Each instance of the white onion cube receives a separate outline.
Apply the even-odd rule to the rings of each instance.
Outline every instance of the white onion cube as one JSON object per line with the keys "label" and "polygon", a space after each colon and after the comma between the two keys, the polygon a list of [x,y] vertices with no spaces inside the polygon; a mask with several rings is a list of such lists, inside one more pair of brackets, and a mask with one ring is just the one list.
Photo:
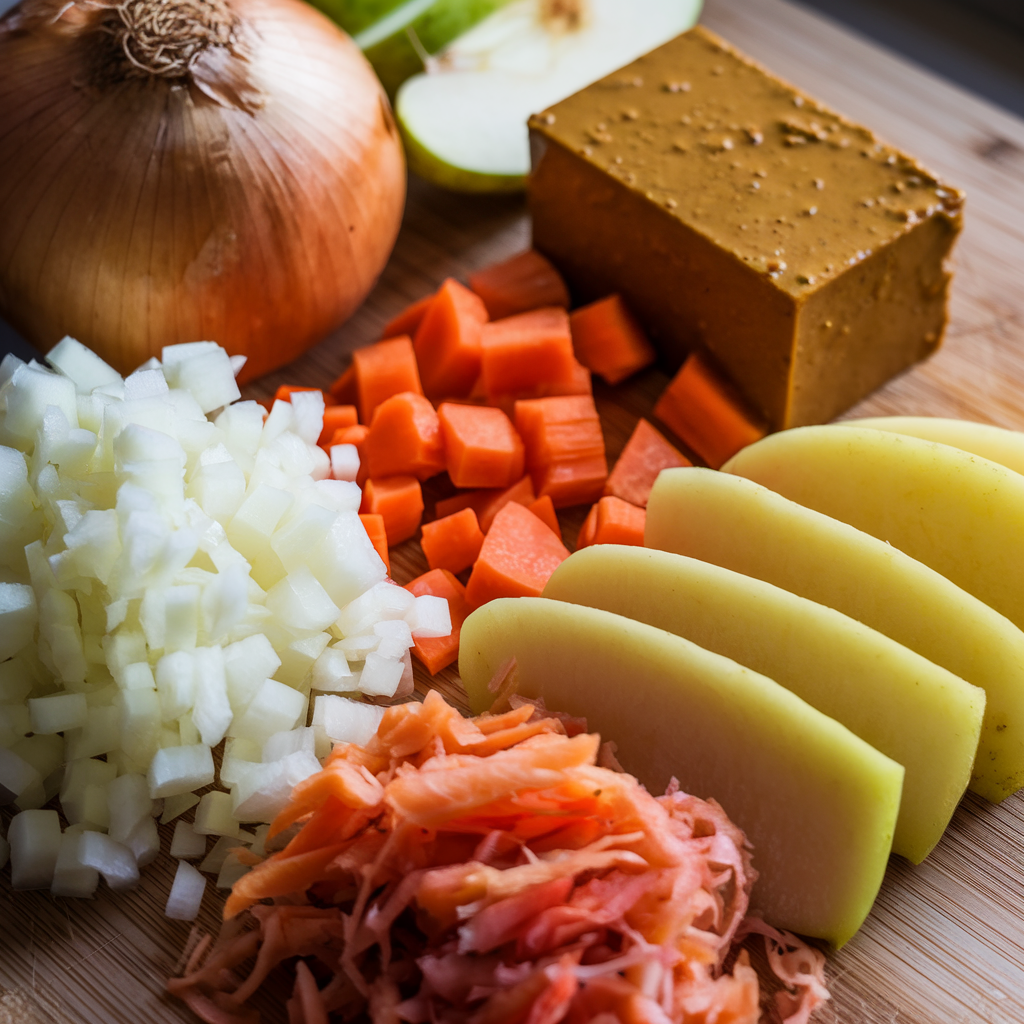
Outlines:
{"label": "white onion cube", "polygon": [[223,651],[219,646],[198,648],[194,652],[195,678],[195,701],[192,713],[192,721],[199,732],[203,743],[212,747],[221,741],[232,720],[233,715],[227,692],[226,678]]}
{"label": "white onion cube", "polygon": [[357,447],[353,444],[338,444],[330,446],[331,474],[334,480],[352,482],[356,481],[360,466],[360,461]]}
{"label": "white onion cube", "polygon": [[107,791],[109,814],[109,836],[116,841],[125,844],[133,829],[144,819],[149,820],[153,802],[150,796],[148,782],[142,774],[131,773],[119,776],[108,784]]}
{"label": "white onion cube", "polygon": [[245,864],[240,860],[236,851],[230,851],[227,856],[218,874],[215,885],[219,889],[230,889],[240,878],[251,870],[251,866]]}
{"label": "white onion cube", "polygon": [[228,693],[232,708],[237,712],[244,710],[264,679],[273,677],[281,665],[281,660],[265,634],[258,633],[224,647],[224,662]]}
{"label": "white onion cube", "polygon": [[79,856],[83,865],[94,868],[101,874],[109,887],[114,890],[124,890],[134,888],[139,882],[138,865],[132,852],[125,846],[102,833],[88,830],[82,833],[79,848]]}
{"label": "white onion cube", "polygon": [[315,739],[314,730],[310,726],[277,733],[267,739],[263,744],[261,760],[264,764],[280,760],[289,755],[301,751],[306,751],[312,754],[315,750]]}
{"label": "white onion cube", "polygon": [[72,827],[65,831],[62,837],[51,885],[51,892],[54,896],[78,898],[93,898],[98,885],[99,875],[97,870],[82,863],[81,854],[81,839],[83,832],[80,828]]}
{"label": "white onion cube", "polygon": [[32,729],[34,733],[48,735],[83,726],[87,723],[88,707],[85,696],[81,693],[64,693],[46,697],[30,699],[28,705],[31,717]]}
{"label": "white onion cube", "polygon": [[155,677],[161,711],[161,719],[165,722],[179,718],[191,709],[195,700],[195,670],[193,652],[179,650],[164,655],[157,663]]}
{"label": "white onion cube", "polygon": [[193,828],[198,833],[205,835],[219,835],[237,838],[239,833],[238,823],[232,816],[232,798],[230,794],[222,791],[210,791],[202,797],[196,810]]}
{"label": "white onion cube", "polygon": [[321,770],[320,763],[312,753],[302,750],[271,763],[254,766],[233,789],[233,815],[237,820],[247,822],[270,822],[287,805],[293,786]]}
{"label": "white onion cube", "polygon": [[86,346],[70,336],[66,336],[46,354],[46,361],[66,376],[71,379],[79,393],[87,395],[96,387],[120,383],[122,379],[120,374]]}
{"label": "white onion cube", "polygon": [[356,686],[356,677],[349,665],[344,652],[336,647],[328,647],[314,662],[312,672],[312,688],[324,692],[341,692],[354,690]]}
{"label": "white onion cube", "polygon": [[317,696],[314,706],[313,727],[331,742],[348,742],[364,746],[376,733],[384,713],[384,708],[343,697],[332,695]]}
{"label": "white onion cube", "polygon": [[170,919],[191,921],[198,916],[206,886],[206,880],[196,868],[184,860],[179,860],[175,876],[165,909],[165,915]]}
{"label": "white onion cube", "polygon": [[266,607],[275,615],[279,622],[288,628],[307,631],[323,631],[337,619],[339,610],[307,566],[299,565],[289,571],[288,575],[273,586],[266,595]]}
{"label": "white onion cube", "polygon": [[151,817],[147,817],[136,824],[123,843],[129,849],[136,861],[137,866],[141,869],[156,859],[160,851],[160,839],[155,820]]}
{"label": "white onion cube", "polygon": [[404,664],[401,656],[396,658],[384,656],[375,652],[367,655],[359,679],[359,690],[368,695],[389,697],[394,696],[402,679]]}
{"label": "white onion cube", "polygon": [[[36,625],[38,621],[38,611],[35,594],[31,586],[24,584],[0,582],[0,662],[12,657],[33,640]],[[0,482],[0,490],[4,486]]]}
{"label": "white onion cube", "polygon": [[24,441],[34,441],[37,429],[42,425],[47,406],[56,406],[65,416],[70,426],[75,428],[79,426],[77,415],[77,394],[74,382],[68,378],[24,363],[16,369],[5,389],[7,404],[4,426],[9,433]]}
{"label": "white onion cube", "polygon": [[[86,821],[95,825],[101,825],[103,817],[109,820],[109,812],[106,802],[106,788],[117,775],[117,767],[113,763],[92,758],[85,758],[67,762],[60,791],[61,806],[65,817],[71,825]],[[102,810],[98,805],[98,801],[102,803]]]}
{"label": "white onion cube", "polygon": [[436,595],[424,594],[416,597],[413,605],[405,620],[409,625],[413,638],[434,638],[451,636],[451,626],[450,607],[447,599]]}
{"label": "white onion cube", "polygon": [[243,714],[232,725],[232,734],[261,744],[275,733],[292,729],[295,725],[305,706],[305,698],[303,694],[280,682],[267,678],[262,683]]}
{"label": "white onion cube", "polygon": [[170,856],[176,859],[197,859],[204,856],[206,851],[207,839],[206,835],[196,832],[191,823],[179,819],[176,823],[170,849]]}
{"label": "white onion cube", "polygon": [[169,747],[158,750],[153,757],[147,777],[151,798],[170,797],[184,794],[213,783],[215,775],[214,764],[210,748],[202,744],[188,746]]}
{"label": "white onion cube", "polygon": [[195,793],[186,792],[167,797],[163,802],[163,807],[160,818],[160,824],[167,824],[198,804],[199,798]]}
{"label": "white onion cube", "polygon": [[8,832],[12,873],[12,887],[17,890],[49,888],[52,883],[61,843],[61,830],[59,816],[55,810],[30,809],[22,811],[12,818]]}
{"label": "white onion cube", "polygon": [[236,839],[229,837],[220,837],[198,867],[201,872],[217,874],[221,870],[230,851],[244,845],[248,842],[243,833],[243,839]]}
{"label": "white onion cube", "polygon": [[237,400],[241,397],[227,353],[218,346],[215,350],[208,350],[202,353],[187,357],[175,365],[173,374],[175,386],[191,393],[205,414]]}
{"label": "white onion cube", "polygon": [[336,624],[345,636],[370,633],[377,622],[390,619],[404,619],[416,599],[408,590],[391,583],[381,581],[352,601],[342,609]]}
{"label": "white onion cube", "polygon": [[407,622],[403,619],[391,619],[376,623],[373,628],[374,634],[382,639],[376,653],[385,658],[401,658],[406,650],[412,646],[413,642],[411,631]]}
{"label": "white onion cube", "polygon": [[43,786],[43,779],[35,768],[11,749],[0,747],[0,805],[15,804],[22,810],[41,807],[46,801]]}

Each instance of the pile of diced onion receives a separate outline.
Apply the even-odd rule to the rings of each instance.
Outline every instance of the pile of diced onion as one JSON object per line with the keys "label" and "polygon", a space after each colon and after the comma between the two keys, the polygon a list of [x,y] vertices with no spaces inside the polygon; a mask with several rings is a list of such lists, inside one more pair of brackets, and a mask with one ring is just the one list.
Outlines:
{"label": "pile of diced onion", "polygon": [[[333,741],[367,742],[384,712],[363,698],[403,697],[412,691],[412,638],[446,636],[451,628],[445,600],[412,594],[392,583],[359,518],[360,489],[352,480],[332,479],[330,457],[317,446],[324,412],[321,392],[299,392],[267,413],[257,402],[242,401],[234,378],[242,362],[210,341],[173,346],[124,379],[90,350],[67,337],[47,356],[49,367],[7,356],[0,365],[0,802],[17,810],[0,848],[0,868],[10,859],[14,889],[46,888],[62,896],[91,897],[101,875],[112,889],[130,888],[161,849],[156,823],[177,820],[169,853],[180,860],[166,912],[182,920],[196,916],[209,871],[226,887],[246,869],[229,850],[245,845],[261,856],[268,825],[297,783],[318,770]],[[335,451],[335,463],[353,478],[351,452]],[[225,741],[218,776],[212,750]],[[66,828],[56,810],[43,807],[58,796]],[[195,808],[193,822],[178,817]]]}

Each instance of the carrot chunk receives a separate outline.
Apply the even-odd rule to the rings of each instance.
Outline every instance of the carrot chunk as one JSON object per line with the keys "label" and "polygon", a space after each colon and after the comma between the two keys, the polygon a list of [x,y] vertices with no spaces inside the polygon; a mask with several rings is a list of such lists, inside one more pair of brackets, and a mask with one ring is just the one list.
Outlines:
{"label": "carrot chunk", "polygon": [[384,326],[381,335],[381,339],[390,339],[402,336],[414,336],[434,296],[428,295],[411,304]]}
{"label": "carrot chunk", "polygon": [[335,405],[335,400],[331,394],[322,392],[319,388],[305,386],[289,385],[283,384],[278,387],[274,397],[274,401],[280,400],[285,401],[290,401],[291,394],[295,392],[301,392],[320,391],[323,395],[326,407]]}
{"label": "carrot chunk", "polygon": [[445,598],[448,602],[452,627],[451,636],[435,638],[414,638],[413,653],[433,676],[458,658],[461,627],[470,610],[466,595],[466,589],[452,573],[444,569],[433,569],[407,584],[406,589],[417,596],[428,594]]}
{"label": "carrot chunk", "polygon": [[382,515],[388,545],[393,546],[413,536],[419,527],[424,507],[420,482],[412,475],[397,475],[380,479],[367,479],[363,489],[361,513],[376,513]]}
{"label": "carrot chunk", "polygon": [[387,538],[383,516],[378,513],[361,513],[359,517],[373,546],[384,563],[387,571],[390,576],[390,562]]}
{"label": "carrot chunk", "polygon": [[614,496],[604,496],[595,506],[597,512],[592,544],[613,544],[643,546],[646,515],[646,510]]}
{"label": "carrot chunk", "polygon": [[474,608],[500,597],[539,596],[552,573],[569,554],[559,538],[535,515],[519,504],[509,503],[496,515],[472,571],[467,588],[467,599]]}
{"label": "carrot chunk", "polygon": [[584,366],[598,374],[610,385],[614,385],[654,362],[656,354],[642,329],[619,295],[615,294],[576,310],[569,315],[573,344],[577,357]]}
{"label": "carrot chunk", "polygon": [[353,365],[355,369],[356,404],[359,410],[360,422],[370,424],[376,407],[389,397],[407,391],[423,394],[412,343],[410,337],[404,336],[379,342],[356,351],[353,356]]}
{"label": "carrot chunk", "polygon": [[598,503],[595,502],[590,509],[578,533],[575,550],[579,550],[593,544],[596,535],[598,511]]}
{"label": "carrot chunk", "polygon": [[654,408],[654,415],[662,421],[712,468],[717,469],[741,449],[763,437],[766,431],[746,409],[742,400],[731,386],[708,362],[699,352],[693,352],[663,393]]}
{"label": "carrot chunk", "polygon": [[449,277],[430,302],[414,336],[414,347],[425,393],[434,397],[464,397],[469,394],[481,371],[481,332],[489,317],[483,302],[476,294]]}
{"label": "carrot chunk", "polygon": [[570,303],[568,290],[560,274],[550,262],[536,250],[530,249],[500,263],[489,266],[471,275],[469,279],[470,289],[482,298],[492,321],[546,306],[560,306],[567,309]]}
{"label": "carrot chunk", "polygon": [[489,323],[483,326],[481,334],[481,372],[483,389],[490,404],[495,404],[500,396],[532,393],[540,386],[563,385],[574,381],[576,373],[568,315],[563,308],[547,307]]}
{"label": "carrot chunk", "polygon": [[659,473],[665,468],[687,467],[693,464],[673,446],[646,419],[640,418],[610,474],[604,487],[604,494],[616,496],[634,505],[645,508],[652,488]]}
{"label": "carrot chunk", "polygon": [[356,380],[354,363],[350,365],[333,383],[329,390],[333,398],[340,404],[356,404]]}
{"label": "carrot chunk", "polygon": [[333,441],[333,437],[338,430],[358,424],[357,408],[353,405],[330,404],[325,409],[323,421],[323,429],[317,443],[322,446],[329,446]]}
{"label": "carrot chunk", "polygon": [[526,507],[539,518],[561,539],[562,535],[554,505],[549,494],[545,494]]}
{"label": "carrot chunk", "polygon": [[509,503],[513,502],[526,506],[536,500],[531,476],[526,475],[510,487],[503,489],[490,489],[465,492],[437,502],[435,506],[435,514],[439,517],[446,516],[467,507],[473,508],[477,515],[480,527],[486,535],[496,514]]}
{"label": "carrot chunk", "polygon": [[373,479],[397,475],[411,475],[422,481],[445,470],[445,455],[438,415],[429,401],[421,395],[414,392],[404,392],[387,399],[377,406],[363,448],[368,473]]}
{"label": "carrot chunk", "polygon": [[484,535],[480,528],[476,513],[469,507],[422,526],[421,546],[431,569],[446,569],[456,574],[469,567],[476,561],[484,540]]}
{"label": "carrot chunk", "polygon": [[608,474],[603,436],[597,411],[592,396],[563,396],[516,401],[515,406],[515,424],[524,442],[527,468],[533,479],[537,495],[549,494],[556,508],[595,501],[599,498]]}
{"label": "carrot chunk", "polygon": [[447,467],[450,478],[457,487],[478,488],[505,488],[522,477],[524,468],[524,451],[523,444],[509,417],[499,409],[486,407],[446,403],[441,405],[438,411]]}

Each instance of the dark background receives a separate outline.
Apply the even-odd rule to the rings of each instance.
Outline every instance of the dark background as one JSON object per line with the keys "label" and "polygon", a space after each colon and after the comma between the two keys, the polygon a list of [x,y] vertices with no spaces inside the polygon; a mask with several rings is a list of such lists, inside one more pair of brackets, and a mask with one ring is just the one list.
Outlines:
{"label": "dark background", "polygon": [[[802,0],[802,4],[1006,109],[1024,118],[1024,0]],[[11,350],[26,359],[38,354],[0,318],[0,355]],[[13,0],[0,0],[0,13],[13,5]]]}

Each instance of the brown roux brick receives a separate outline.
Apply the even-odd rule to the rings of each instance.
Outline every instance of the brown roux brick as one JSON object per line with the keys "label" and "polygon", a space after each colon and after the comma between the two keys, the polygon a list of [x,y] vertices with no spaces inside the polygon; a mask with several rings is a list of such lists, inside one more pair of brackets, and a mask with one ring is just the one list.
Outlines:
{"label": "brown roux brick", "polygon": [[774,429],[827,421],[938,346],[946,323],[947,257],[961,226],[962,192],[943,184],[914,160],[767,72],[707,30],[697,27],[530,120],[533,161],[530,194],[535,246],[557,263],[581,302],[617,291],[627,299],[673,369],[695,346],[708,349]]}

